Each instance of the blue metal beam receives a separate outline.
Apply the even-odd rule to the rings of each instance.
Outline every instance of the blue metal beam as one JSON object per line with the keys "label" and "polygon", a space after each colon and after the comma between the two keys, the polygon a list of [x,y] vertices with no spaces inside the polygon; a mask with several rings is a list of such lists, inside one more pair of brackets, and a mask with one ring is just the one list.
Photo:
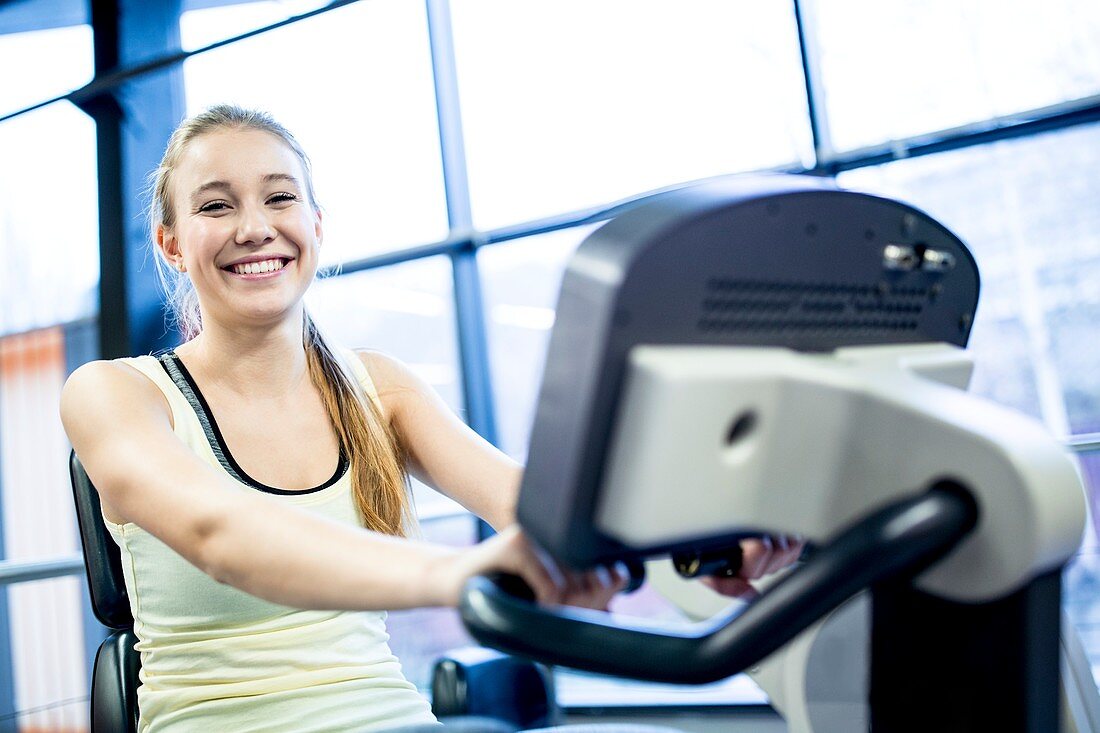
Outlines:
{"label": "blue metal beam", "polygon": [[1100,96],[1061,105],[1054,109],[1031,112],[993,120],[981,121],[952,130],[895,141],[853,151],[835,154],[831,159],[819,163],[819,172],[831,175],[844,171],[892,162],[897,160],[946,152],[1067,129],[1080,125],[1100,123]]}
{"label": "blue metal beam", "polygon": [[808,115],[816,164],[829,155],[831,144],[827,121],[827,114],[824,104],[824,90],[821,82],[816,39],[810,35],[813,31],[806,21],[806,10],[802,0],[793,0],[794,12],[798,37]]}
{"label": "blue metal beam", "polygon": [[[460,243],[451,252],[459,358],[467,423],[491,444],[498,445],[490,365],[475,242],[471,236],[473,228],[459,99],[449,0],[426,0],[426,6],[450,234],[448,239]],[[493,533],[487,522],[478,520],[477,537],[483,539]]]}
{"label": "blue metal beam", "polygon": [[[178,335],[166,329],[162,298],[151,258],[143,213],[143,202],[146,174],[158,164],[170,134],[184,114],[184,98],[181,68],[170,67],[132,79],[85,101],[80,107],[96,120],[100,219],[99,357],[112,358],[150,352],[178,342]],[[121,67],[131,66],[170,49],[180,49],[179,20],[181,0],[148,3],[137,0],[102,0],[91,4],[96,78],[101,78]]]}
{"label": "blue metal beam", "polygon": [[476,259],[476,248],[469,235],[473,231],[449,6],[447,0],[426,0],[426,5],[449,225],[451,233],[449,239],[458,243],[450,252],[453,268],[458,343],[467,423],[488,441],[497,444],[497,436],[490,377],[490,368],[480,284]]}

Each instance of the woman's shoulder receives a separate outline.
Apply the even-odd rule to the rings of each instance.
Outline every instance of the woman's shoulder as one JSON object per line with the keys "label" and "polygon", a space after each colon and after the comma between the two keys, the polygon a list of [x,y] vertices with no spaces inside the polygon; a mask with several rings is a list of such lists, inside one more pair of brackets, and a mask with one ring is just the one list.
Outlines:
{"label": "woman's shoulder", "polygon": [[107,360],[95,360],[87,362],[77,368],[66,380],[65,388],[79,390],[102,388],[131,387],[138,395],[144,390],[156,387],[148,377],[149,362],[157,366],[157,358],[150,356],[128,357]]}
{"label": "woman's shoulder", "polygon": [[162,406],[167,414],[171,414],[163,391],[155,383],[151,366],[159,366],[154,356],[142,357],[90,361],[77,368],[67,379],[62,390],[61,407],[63,417],[104,416],[117,415],[137,408]]}
{"label": "woman's shoulder", "polygon": [[382,351],[371,349],[357,349],[352,350],[358,362],[364,368],[378,393],[384,395],[410,389],[420,392],[422,380],[400,359]]}
{"label": "woman's shoulder", "polygon": [[400,361],[380,350],[361,348],[357,348],[349,350],[367,371],[371,377],[376,383],[392,375],[400,365]]}

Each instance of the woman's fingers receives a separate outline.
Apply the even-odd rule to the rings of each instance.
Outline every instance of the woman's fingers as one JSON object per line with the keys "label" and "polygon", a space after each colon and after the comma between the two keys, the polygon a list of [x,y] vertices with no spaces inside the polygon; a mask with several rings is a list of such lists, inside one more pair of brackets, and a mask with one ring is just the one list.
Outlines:
{"label": "woman's fingers", "polygon": [[608,578],[609,584],[616,594],[625,590],[631,581],[631,576],[628,568],[624,562],[617,562],[613,565],[609,566],[600,566],[600,570],[606,573]]}
{"label": "woman's fingers", "polygon": [[511,527],[470,549],[473,563],[466,568],[465,576],[490,572],[502,572],[518,575],[530,586],[540,604],[563,604],[605,610],[612,597],[626,587],[630,575],[622,564],[614,567],[600,566],[587,571],[575,571],[558,565],[545,553],[527,539],[517,527]]}
{"label": "woman's fingers", "polygon": [[[612,569],[601,567],[582,572],[560,566],[548,555],[535,546],[519,530],[512,530],[510,534],[502,539],[502,554],[513,559],[513,567],[504,569],[519,575],[530,585],[539,603],[551,605],[562,604],[605,610],[611,598],[625,586],[628,579],[625,569]],[[500,534],[505,535],[509,530]]]}
{"label": "woman's fingers", "polygon": [[[782,549],[778,549],[773,554],[771,561],[767,570],[768,574],[772,573],[787,567],[797,561],[800,557],[804,548],[804,541],[800,538],[796,536],[779,536],[776,540],[782,540]],[[778,548],[778,542],[775,546]]]}
{"label": "woman's fingers", "polygon": [[568,582],[553,562],[530,543],[518,528],[513,525],[470,549],[475,561],[467,570],[468,575],[497,572],[501,572],[519,576],[532,590],[538,602],[546,604],[559,603]]}
{"label": "woman's fingers", "polygon": [[720,594],[747,600],[756,597],[757,593],[749,581],[756,580],[788,567],[799,559],[804,548],[804,541],[796,536],[777,535],[741,540],[740,545],[742,556],[742,563],[737,575],[732,577],[716,576],[702,579],[703,583]]}
{"label": "woman's fingers", "polygon": [[722,595],[748,601],[754,599],[758,594],[755,588],[745,579],[741,577],[730,577],[708,576],[700,579],[703,584]]}
{"label": "woman's fingers", "polygon": [[757,579],[765,575],[773,554],[773,544],[770,537],[765,536],[761,538],[742,540],[740,544],[742,552],[742,564],[738,576],[745,580]]}
{"label": "woman's fingers", "polygon": [[563,595],[562,604],[600,610],[606,610],[612,598],[624,589],[628,581],[628,574],[624,568],[616,568],[604,566],[598,566],[588,571],[566,573],[569,581]]}
{"label": "woman's fingers", "polygon": [[742,540],[741,545],[743,560],[738,576],[744,579],[755,580],[771,574],[791,565],[799,559],[804,548],[804,541],[796,536],[776,535],[752,539]]}
{"label": "woman's fingers", "polygon": [[599,579],[598,594],[594,608],[605,611],[613,597],[625,590],[630,579],[629,574],[624,564],[618,563],[614,566],[599,566],[593,571]]}
{"label": "woman's fingers", "polygon": [[519,537],[522,543],[521,547],[517,548],[522,558],[522,568],[519,573],[535,592],[536,600],[543,604],[559,604],[570,586],[570,580],[553,561],[550,557],[536,548],[521,534]]}

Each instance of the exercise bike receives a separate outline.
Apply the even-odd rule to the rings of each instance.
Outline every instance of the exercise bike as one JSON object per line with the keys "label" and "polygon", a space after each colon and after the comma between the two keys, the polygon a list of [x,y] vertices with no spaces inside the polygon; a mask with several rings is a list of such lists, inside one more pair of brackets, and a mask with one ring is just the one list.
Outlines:
{"label": "exercise bike", "polygon": [[[974,259],[961,240],[927,214],[897,201],[839,189],[823,179],[779,175],[727,179],[666,193],[609,221],[580,245],[565,274],[547,358],[518,509],[519,523],[551,555],[576,569],[617,561],[648,562],[654,582],[695,617],[719,614],[680,628],[581,610],[537,607],[506,577],[476,577],[464,590],[461,613],[468,630],[484,644],[545,662],[642,680],[698,684],[751,669],[794,731],[1050,731],[1100,729],[1096,689],[1072,630],[1062,624],[1060,571],[1080,542],[1086,514],[1082,483],[1074,459],[1038,422],[966,392],[972,366],[966,346],[978,301],[979,277]],[[810,543],[805,558],[746,607],[708,608],[665,570],[675,565],[683,575],[735,570],[740,539],[770,534],[798,534]]]}

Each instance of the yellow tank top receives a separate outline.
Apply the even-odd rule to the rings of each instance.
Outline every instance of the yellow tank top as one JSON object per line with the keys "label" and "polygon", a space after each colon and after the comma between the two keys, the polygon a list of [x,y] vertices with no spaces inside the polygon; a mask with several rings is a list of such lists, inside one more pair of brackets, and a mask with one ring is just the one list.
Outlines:
{"label": "yellow tank top", "polygon": [[[367,731],[436,721],[426,701],[403,676],[398,661],[389,649],[383,612],[308,611],[274,604],[215,581],[134,523],[117,524],[104,520],[120,550],[142,665],[138,695],[141,733],[288,731],[299,733]],[[196,385],[179,362],[146,356],[121,360],[147,376],[164,393],[172,412],[175,434],[203,460],[228,473],[244,491],[264,490],[280,501],[341,521],[359,525],[344,457],[330,481],[312,490],[280,493],[249,478],[233,460]],[[368,372],[350,350],[344,353],[370,399],[378,400]]]}

